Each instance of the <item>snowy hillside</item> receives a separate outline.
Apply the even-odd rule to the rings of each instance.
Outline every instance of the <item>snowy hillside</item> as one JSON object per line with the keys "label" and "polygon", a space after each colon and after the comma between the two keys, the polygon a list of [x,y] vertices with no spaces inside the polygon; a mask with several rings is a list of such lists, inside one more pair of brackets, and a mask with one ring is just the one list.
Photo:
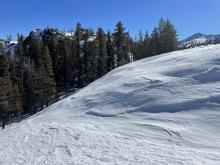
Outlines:
{"label": "snowy hillside", "polygon": [[220,35],[206,35],[201,33],[197,33],[189,37],[184,40],[180,41],[180,47],[183,48],[190,48],[199,46],[204,45],[216,44],[220,43]]}
{"label": "snowy hillside", "polygon": [[220,45],[215,45],[174,52],[138,61],[116,69],[77,93],[53,105],[32,117],[21,122],[7,126],[5,130],[0,130],[0,164],[9,165],[62,165],[60,164],[68,165],[72,164],[83,165],[115,164],[148,165],[220,165]]}

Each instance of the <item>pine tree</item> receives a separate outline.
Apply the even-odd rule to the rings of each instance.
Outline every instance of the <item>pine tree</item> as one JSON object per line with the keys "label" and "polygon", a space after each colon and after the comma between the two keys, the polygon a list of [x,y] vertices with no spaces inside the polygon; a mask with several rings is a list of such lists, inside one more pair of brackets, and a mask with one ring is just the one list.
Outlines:
{"label": "pine tree", "polygon": [[106,35],[103,29],[102,28],[98,28],[98,30],[96,34],[97,36],[97,43],[98,49],[97,54],[98,52],[97,58],[98,56],[97,63],[97,77],[99,78],[103,76],[103,75],[107,73],[107,54],[106,39]]}
{"label": "pine tree", "polygon": [[48,104],[53,96],[54,97],[55,93],[56,93],[54,77],[51,57],[49,53],[48,47],[43,44],[40,40],[34,39],[29,47],[29,51],[28,51],[30,56],[33,61],[34,65],[33,69],[29,72],[24,85],[25,87],[24,95],[25,105],[28,108],[33,110],[33,112],[36,112],[40,106],[42,110],[43,105],[48,105]]}
{"label": "pine tree", "polygon": [[77,84],[79,88],[82,87],[83,87],[83,57],[84,55],[82,51],[83,34],[83,30],[80,23],[77,23],[76,28],[75,34],[76,50],[77,66]]}
{"label": "pine tree", "polygon": [[126,44],[126,50],[128,54],[128,62],[133,62],[134,60],[134,54],[132,52],[132,44],[133,42],[131,37],[130,36],[129,32],[127,33]]}
{"label": "pine tree", "polygon": [[115,67],[115,58],[114,54],[115,56],[113,43],[112,41],[112,37],[110,31],[107,33],[107,71],[110,71],[114,69]]}
{"label": "pine tree", "polygon": [[64,87],[63,82],[64,84],[63,76],[63,72],[61,75],[61,71],[63,68],[63,58],[65,54],[65,45],[63,40],[59,35],[59,34],[56,29],[54,29],[48,28],[44,30],[42,37],[43,44],[47,46],[48,47],[52,62],[54,77],[56,84],[56,88],[58,92],[62,92],[64,89]]}
{"label": "pine tree", "polygon": [[149,56],[149,50],[150,38],[148,32],[146,32],[144,37],[143,44],[143,54],[142,58],[145,58]]}
{"label": "pine tree", "polygon": [[116,66],[120,66],[124,64],[127,64],[129,61],[129,48],[127,44],[128,38],[128,34],[126,31],[125,33],[125,29],[121,21],[119,21],[116,26],[115,32],[113,34],[115,48],[116,58]]}
{"label": "pine tree", "polygon": [[159,37],[158,48],[158,54],[164,53],[172,51],[177,50],[178,46],[178,42],[177,35],[176,31],[172,23],[169,20],[165,21],[162,17],[158,25],[158,33]]}
{"label": "pine tree", "polygon": [[75,70],[76,60],[76,55],[74,47],[74,40],[67,38],[64,39],[65,45],[65,49],[66,55],[65,64],[66,78],[65,78],[67,83],[66,88],[69,89],[73,88],[75,84],[75,72],[76,68]]}
{"label": "pine tree", "polygon": [[9,74],[9,63],[8,59],[5,54],[4,49],[2,44],[0,42],[0,77],[8,76]]}
{"label": "pine tree", "polygon": [[25,59],[24,41],[24,36],[19,34],[17,36],[17,40],[18,42],[15,49],[14,66],[15,68],[16,66],[16,73],[13,73],[16,75],[14,75],[19,82],[20,80],[19,84],[20,82],[20,87],[19,87],[22,92],[23,88],[22,90],[23,86],[23,84],[22,86],[24,79],[25,65],[25,61],[27,61],[26,57]]}
{"label": "pine tree", "polygon": [[4,50],[2,44],[0,44],[0,92],[1,90],[0,99],[0,118],[3,122],[3,128],[4,128],[6,117],[7,117],[9,113],[15,113],[20,114],[22,110],[22,102],[20,92],[18,88],[18,85],[16,81],[16,77],[11,77],[10,74],[10,66],[9,61],[4,52]]}
{"label": "pine tree", "polygon": [[6,117],[7,115],[7,111],[9,110],[8,106],[10,105],[9,98],[10,81],[9,76],[9,62],[4,52],[3,46],[0,42],[0,119],[2,122],[2,128],[4,128],[5,124]]}
{"label": "pine tree", "polygon": [[12,90],[14,95],[13,96],[11,100],[12,103],[14,107],[13,108],[20,114],[23,109],[24,84],[25,79],[24,78],[24,74],[26,70],[25,65],[26,57],[25,59],[24,41],[24,36],[19,34],[17,36],[17,40],[18,42],[15,48],[15,53],[14,57],[10,60],[10,68],[11,68],[10,72],[10,76],[12,83]]}
{"label": "pine tree", "polygon": [[9,112],[9,106],[10,104],[9,99],[10,101],[9,92],[10,86],[10,82],[9,78],[4,77],[0,77],[0,121],[2,121],[2,127],[4,130],[6,121],[8,110]]}
{"label": "pine tree", "polygon": [[158,42],[157,54],[160,54],[165,52],[166,50],[166,43],[167,45],[166,41],[167,43],[166,32],[167,34],[166,29],[166,23],[164,19],[162,18],[161,18],[158,25],[158,39],[159,37]]}
{"label": "pine tree", "polygon": [[89,80],[88,79],[88,74],[90,67],[90,59],[92,54],[90,53],[89,46],[90,39],[93,34],[90,33],[94,33],[90,31],[92,30],[86,29],[84,33],[83,38],[84,41],[82,46],[83,60],[83,74],[82,72],[83,78],[81,84],[82,82],[83,86],[86,86],[87,85]]}
{"label": "pine tree", "polygon": [[135,60],[138,60],[143,58],[144,51],[143,53],[144,44],[142,31],[140,29],[138,36],[138,38],[136,42],[135,49],[136,49],[135,52]]}
{"label": "pine tree", "polygon": [[53,70],[51,57],[49,53],[48,47],[46,46],[41,42],[39,44],[40,53],[39,56],[40,63],[39,61],[39,66],[35,66],[38,67],[39,67],[39,73],[41,73],[43,77],[42,82],[43,80],[43,84],[44,83],[42,87],[44,100],[44,104],[48,104],[48,103],[53,96],[54,96],[56,92],[55,85],[56,87],[55,83]]}
{"label": "pine tree", "polygon": [[91,29],[87,29],[85,32],[84,39],[85,41],[83,45],[84,61],[84,74],[85,84],[83,85],[87,85],[97,79],[97,55],[98,57],[97,50],[97,40],[95,39],[96,35],[94,33]]}
{"label": "pine tree", "polygon": [[56,63],[55,67],[57,74],[56,78],[57,86],[58,90],[59,88],[59,92],[67,91],[68,87],[69,89],[68,74],[68,67],[69,63],[68,62],[70,54],[70,50],[68,48],[67,41],[64,39],[58,39],[57,42],[56,48],[57,52]]}
{"label": "pine tree", "polygon": [[159,37],[158,31],[157,27],[155,27],[151,35],[151,37],[149,43],[149,56],[153,56],[157,54],[158,52]]}
{"label": "pine tree", "polygon": [[168,20],[167,19],[165,27],[166,29],[166,47],[165,52],[169,52],[174,51],[178,49],[178,43],[177,32],[173,24]]}

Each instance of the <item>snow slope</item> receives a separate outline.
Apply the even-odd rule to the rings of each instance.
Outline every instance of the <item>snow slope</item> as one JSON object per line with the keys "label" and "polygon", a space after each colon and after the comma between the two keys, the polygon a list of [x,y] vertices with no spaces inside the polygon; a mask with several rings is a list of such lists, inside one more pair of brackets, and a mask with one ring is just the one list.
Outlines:
{"label": "snow slope", "polygon": [[0,130],[0,164],[5,165],[80,165],[124,164],[139,165],[220,165],[220,159],[220,45],[215,45],[174,52],[138,61],[121,67],[114,70],[108,74],[77,93],[53,105],[32,117],[21,122],[7,126],[5,130]]}

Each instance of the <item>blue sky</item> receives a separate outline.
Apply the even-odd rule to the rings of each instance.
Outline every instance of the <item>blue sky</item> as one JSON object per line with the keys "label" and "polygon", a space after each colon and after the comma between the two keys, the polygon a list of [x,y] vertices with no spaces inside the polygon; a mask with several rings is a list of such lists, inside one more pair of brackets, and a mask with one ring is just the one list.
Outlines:
{"label": "blue sky", "polygon": [[6,38],[7,34],[11,34],[14,38],[18,32],[27,35],[33,28],[56,27],[62,30],[67,30],[74,27],[78,20],[85,27],[91,27],[95,29],[100,26],[107,30],[113,30],[117,21],[121,20],[125,25],[127,30],[134,36],[141,29],[144,31],[151,31],[153,27],[157,24],[160,17],[168,18],[174,23],[178,31],[179,38],[184,38],[196,32],[201,32],[209,34],[220,34],[220,0],[1,0],[0,17],[1,22],[0,25],[0,38]]}

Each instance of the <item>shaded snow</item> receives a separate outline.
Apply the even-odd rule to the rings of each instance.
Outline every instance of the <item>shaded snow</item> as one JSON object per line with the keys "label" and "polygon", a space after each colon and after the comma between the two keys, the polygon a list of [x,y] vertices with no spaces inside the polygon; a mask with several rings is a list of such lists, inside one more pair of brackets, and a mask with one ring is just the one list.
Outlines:
{"label": "shaded snow", "polygon": [[121,67],[114,70],[108,74],[77,93],[53,105],[32,117],[17,124],[13,124],[0,131],[0,164],[8,165],[45,164],[49,165],[72,164],[104,164],[161,165],[179,164],[188,165],[220,165],[220,114],[219,110],[220,104],[220,45],[212,46],[174,52],[138,61]]}

